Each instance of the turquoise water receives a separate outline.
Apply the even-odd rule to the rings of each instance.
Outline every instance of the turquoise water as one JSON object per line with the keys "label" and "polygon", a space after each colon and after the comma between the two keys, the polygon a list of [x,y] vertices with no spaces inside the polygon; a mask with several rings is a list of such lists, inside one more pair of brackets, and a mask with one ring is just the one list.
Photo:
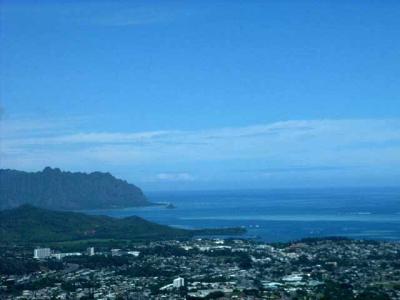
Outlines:
{"label": "turquoise water", "polygon": [[97,210],[85,211],[94,214],[103,214],[116,217],[122,217],[137,215],[149,220],[163,224],[185,228],[223,227],[242,226],[249,230],[245,237],[261,239],[265,241],[285,241],[308,237],[333,236],[386,240],[400,240],[400,189],[318,189],[235,191],[169,192],[146,193],[152,202],[173,203],[176,209],[166,209],[162,207],[133,208],[112,210]]}

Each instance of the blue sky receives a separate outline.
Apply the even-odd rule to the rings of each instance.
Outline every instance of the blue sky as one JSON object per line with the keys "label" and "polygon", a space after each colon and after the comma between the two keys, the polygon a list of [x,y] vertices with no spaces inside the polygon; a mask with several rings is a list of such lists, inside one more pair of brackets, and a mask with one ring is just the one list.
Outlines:
{"label": "blue sky", "polygon": [[3,1],[1,5],[1,167],[34,171],[48,165],[74,171],[107,171],[149,190],[351,186],[384,186],[399,185],[400,165],[400,19],[400,3],[396,1],[56,1]]}

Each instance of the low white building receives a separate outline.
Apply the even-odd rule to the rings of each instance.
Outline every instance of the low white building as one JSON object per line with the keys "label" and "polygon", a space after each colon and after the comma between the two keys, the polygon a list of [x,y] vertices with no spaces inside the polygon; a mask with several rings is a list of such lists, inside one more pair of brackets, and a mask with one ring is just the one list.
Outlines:
{"label": "low white building", "polygon": [[284,276],[282,279],[283,281],[288,282],[297,282],[302,281],[303,277],[301,274],[292,274],[290,275]]}
{"label": "low white building", "polygon": [[128,251],[127,254],[130,255],[137,257],[140,255],[140,251]]}
{"label": "low white building", "polygon": [[36,259],[45,259],[50,257],[51,255],[51,249],[49,248],[36,248],[38,249],[34,249],[34,253],[33,257]]}
{"label": "low white building", "polygon": [[80,256],[83,254],[79,252],[73,252],[71,253],[55,253],[50,256],[53,257],[59,260],[60,260],[66,257],[73,256]]}

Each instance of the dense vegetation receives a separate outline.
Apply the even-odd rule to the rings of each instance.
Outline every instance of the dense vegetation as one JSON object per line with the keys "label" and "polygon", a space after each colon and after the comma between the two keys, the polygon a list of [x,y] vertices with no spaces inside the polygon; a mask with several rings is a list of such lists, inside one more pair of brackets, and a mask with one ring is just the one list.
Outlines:
{"label": "dense vegetation", "polygon": [[16,241],[31,242],[62,241],[94,238],[101,239],[124,239],[147,238],[173,238],[186,237],[190,235],[190,231],[170,227],[156,224],[135,216],[119,219],[103,216],[92,216],[81,213],[53,211],[34,207],[29,205],[24,205],[14,209],[0,211],[0,241]]}
{"label": "dense vegetation", "polygon": [[205,231],[201,230],[187,230],[175,228],[150,222],[139,217],[133,216],[121,219],[113,218],[105,216],[99,216],[87,215],[82,213],[54,211],[35,207],[28,205],[24,205],[17,208],[0,211],[0,242],[23,242],[27,243],[38,242],[48,242],[96,239],[131,240],[136,239],[172,239],[187,238],[192,236],[206,233],[209,234],[221,234],[229,231],[232,233],[243,233],[242,229],[209,229]]}
{"label": "dense vegetation", "polygon": [[75,210],[84,209],[117,208],[139,206],[145,206],[151,204],[139,188],[122,180],[116,178],[108,173],[94,172],[89,174],[83,173],[78,173],[64,172],[59,169],[46,167],[43,171],[31,173],[13,170],[0,170],[0,209],[16,207],[26,203],[41,207],[53,209]]}
{"label": "dense vegetation", "polygon": [[44,261],[40,262],[32,258],[27,259],[27,258],[22,259],[20,258],[8,257],[0,256],[0,274],[5,275],[12,275],[10,274],[17,275],[28,274],[42,270],[59,270],[63,268],[62,262],[53,260]]}

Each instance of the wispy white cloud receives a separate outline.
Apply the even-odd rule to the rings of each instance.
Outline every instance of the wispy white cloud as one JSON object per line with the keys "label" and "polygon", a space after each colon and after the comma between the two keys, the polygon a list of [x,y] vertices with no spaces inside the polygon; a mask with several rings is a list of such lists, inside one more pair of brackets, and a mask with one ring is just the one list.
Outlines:
{"label": "wispy white cloud", "polygon": [[169,173],[160,173],[156,175],[156,179],[162,181],[193,181],[195,178],[191,174],[187,173],[173,173],[167,172]]}
{"label": "wispy white cloud", "polygon": [[27,117],[23,117],[15,119],[4,118],[0,119],[0,134],[2,139],[16,139],[21,138],[21,140],[29,141],[30,138],[44,138],[53,137],[56,135],[62,135],[75,131],[83,123],[89,119],[85,117],[80,117],[61,118],[57,118],[35,119]]}
{"label": "wispy white cloud", "polygon": [[[135,132],[82,132],[78,129],[64,128],[61,123],[56,126],[57,130],[49,129],[49,122],[31,121],[29,130],[21,133],[27,124],[3,120],[1,126],[3,135],[1,145],[2,165],[12,167],[23,165],[40,168],[46,165],[71,166],[81,166],[85,164],[119,166],[150,164],[163,164],[167,161],[171,164],[201,164],[205,162],[260,161],[259,167],[274,170],[287,170],[291,168],[297,173],[321,166],[332,166],[336,168],[385,166],[390,167],[400,166],[400,120],[393,119],[389,120],[297,120],[242,127],[231,127],[192,131],[170,130]],[[229,170],[229,163],[225,166]]]}
{"label": "wispy white cloud", "polygon": [[236,172],[247,173],[272,174],[277,173],[300,173],[317,172],[321,172],[342,171],[351,170],[358,167],[350,166],[345,166],[347,167],[339,166],[333,166],[317,165],[305,166],[291,165],[293,166],[283,167],[274,167],[262,169],[251,169],[239,170]]}

